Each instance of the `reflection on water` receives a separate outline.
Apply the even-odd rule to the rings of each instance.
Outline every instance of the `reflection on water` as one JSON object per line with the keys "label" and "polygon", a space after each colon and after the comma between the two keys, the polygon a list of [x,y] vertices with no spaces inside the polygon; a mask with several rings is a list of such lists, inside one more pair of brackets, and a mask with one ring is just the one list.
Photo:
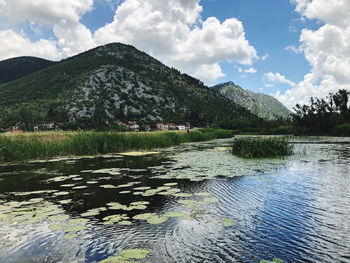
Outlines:
{"label": "reflection on water", "polygon": [[146,262],[257,262],[264,260],[280,259],[284,262],[350,262],[350,158],[349,139],[320,138],[314,141],[307,138],[296,138],[295,143],[295,155],[285,159],[245,160],[232,156],[226,148],[231,141],[225,140],[198,144],[194,143],[166,149],[156,154],[141,156],[129,156],[111,155],[47,161],[18,165],[0,167],[0,262],[98,262],[110,257],[124,255],[124,249],[145,249],[146,253],[137,261]]}

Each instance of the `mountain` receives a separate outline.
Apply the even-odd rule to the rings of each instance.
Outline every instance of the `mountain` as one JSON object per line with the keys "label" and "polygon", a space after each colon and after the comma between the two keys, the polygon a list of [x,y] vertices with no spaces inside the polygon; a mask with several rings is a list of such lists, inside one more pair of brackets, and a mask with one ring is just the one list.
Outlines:
{"label": "mountain", "polygon": [[289,117],[292,112],[287,109],[283,104],[273,97],[262,93],[255,93],[251,91],[242,89],[241,87],[236,85],[232,82],[227,82],[211,87],[211,89],[219,93],[241,106],[247,109],[256,115],[260,117],[265,119],[274,120],[280,118],[280,117],[285,118]]}
{"label": "mountain", "polygon": [[34,57],[19,57],[15,58],[0,61],[0,84],[8,82],[17,79],[21,78],[29,74],[39,71],[43,69],[51,66],[55,64],[56,62]]}
{"label": "mountain", "polygon": [[50,121],[61,123],[66,127],[73,124],[83,128],[92,128],[119,120],[126,121],[137,121],[141,123],[154,123],[159,121],[183,123],[188,121],[198,125],[210,123],[223,118],[254,118],[255,116],[245,109],[216,92],[203,85],[200,81],[180,72],[176,69],[167,67],[157,60],[131,46],[118,43],[114,43],[99,47],[62,61],[59,63],[16,80],[0,85],[0,112],[0,127],[7,127],[16,122],[28,124]]}

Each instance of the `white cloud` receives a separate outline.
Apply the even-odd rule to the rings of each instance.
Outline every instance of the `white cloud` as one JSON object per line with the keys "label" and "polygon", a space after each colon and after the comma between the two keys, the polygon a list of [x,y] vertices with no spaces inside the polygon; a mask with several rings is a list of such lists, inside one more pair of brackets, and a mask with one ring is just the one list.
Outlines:
{"label": "white cloud", "polygon": [[245,70],[245,73],[254,74],[258,72],[255,68],[251,67],[250,68]]}
{"label": "white cloud", "polygon": [[0,14],[4,15],[9,19],[16,22],[26,21],[28,19],[41,23],[52,25],[63,20],[66,20],[78,22],[81,16],[92,9],[94,0],[24,0],[2,0],[0,3]]}
{"label": "white cloud", "polygon": [[201,65],[199,69],[196,71],[194,75],[201,80],[209,85],[210,85],[214,84],[215,80],[219,79],[218,78],[226,76],[222,71],[220,65],[216,63],[215,64],[209,65]]}
{"label": "white cloud", "polygon": [[0,31],[0,60],[18,56],[34,56],[53,60],[57,60],[62,56],[57,50],[56,41],[42,39],[36,42],[32,42],[22,34],[18,34],[11,30]]}
{"label": "white cloud", "polygon": [[288,51],[292,52],[297,54],[302,53],[302,50],[299,48],[293,45],[290,45],[286,47],[285,50]]}
{"label": "white cloud", "polygon": [[[221,76],[223,72],[216,70],[220,67],[218,63],[224,61],[234,61],[246,65],[251,65],[254,59],[258,59],[255,49],[249,43],[246,39],[244,29],[242,24],[239,20],[232,18],[221,23],[218,19],[211,17],[204,21],[201,21],[202,6],[199,4],[200,0],[126,0],[118,7],[113,21],[97,31],[95,34],[96,43],[101,44],[117,41],[130,44],[149,53],[169,65],[177,68],[196,77],[200,78],[206,82],[206,79],[213,79],[217,76]],[[207,72],[208,65],[214,65],[211,75],[203,76]]]}
{"label": "white cloud", "polygon": [[[94,0],[30,0],[2,0],[0,3],[0,15],[15,23],[26,22],[28,21],[33,31],[39,35],[41,27],[48,27],[52,28],[58,40],[57,42],[46,40],[51,43],[56,43],[56,50],[52,50],[53,44],[50,50],[43,48],[42,51],[37,51],[42,57],[59,59],[71,56],[96,46],[92,37],[90,30],[79,22],[81,17],[88,11],[92,10]],[[27,43],[31,46],[36,45],[39,49],[42,42],[34,43],[26,39],[26,41],[19,41],[17,44],[19,52],[13,52],[3,53],[3,57],[17,56],[20,54],[24,54],[27,49]],[[6,45],[11,45],[11,38],[1,40]],[[46,51],[49,53],[44,53]],[[60,54],[60,56],[55,55]]]}
{"label": "white cloud", "polygon": [[[35,32],[40,32],[41,27],[51,27],[58,41],[48,40],[52,48],[56,42],[56,49],[46,54],[40,52],[45,57],[57,57],[57,53],[63,58],[71,56],[96,46],[113,42],[120,42],[133,45],[137,48],[146,52],[168,65],[199,78],[208,84],[224,75],[219,63],[224,61],[235,62],[245,65],[252,65],[255,59],[259,59],[255,48],[251,46],[245,36],[245,32],[241,21],[233,18],[221,22],[213,16],[202,22],[201,15],[203,8],[198,0],[130,0],[118,1],[104,0],[107,4],[118,5],[113,21],[100,28],[94,34],[80,22],[82,16],[93,9],[94,0],[0,0],[0,16],[15,23],[24,22],[30,22]],[[30,42],[28,38],[23,38],[22,45],[18,50],[26,50],[26,41],[30,45],[39,45],[39,43]],[[2,53],[4,57],[16,56],[24,52],[16,53],[14,49],[6,54]],[[6,46],[11,45],[10,38],[1,40]]]}
{"label": "white cloud", "polygon": [[239,69],[237,69],[239,73],[242,73],[243,71],[244,70],[240,67],[237,68]]}
{"label": "white cloud", "polygon": [[301,33],[300,40],[301,46],[297,49],[301,51],[309,63],[311,67],[310,71],[298,85],[282,94],[277,92],[276,97],[291,108],[297,103],[306,103],[311,96],[324,97],[330,92],[334,92],[340,89],[346,89],[350,90],[350,1],[346,0],[292,0],[296,5],[296,11],[300,13],[305,19],[315,19],[323,23],[318,30],[303,29]]}
{"label": "white cloud", "polygon": [[289,80],[283,75],[282,75],[279,73],[278,72],[276,73],[269,72],[264,74],[264,81],[267,82],[271,82],[267,84],[286,84],[290,86],[291,87],[296,87],[296,84],[290,80]]}
{"label": "white cloud", "polygon": [[263,61],[267,60],[270,56],[268,53],[264,55],[261,59]]}

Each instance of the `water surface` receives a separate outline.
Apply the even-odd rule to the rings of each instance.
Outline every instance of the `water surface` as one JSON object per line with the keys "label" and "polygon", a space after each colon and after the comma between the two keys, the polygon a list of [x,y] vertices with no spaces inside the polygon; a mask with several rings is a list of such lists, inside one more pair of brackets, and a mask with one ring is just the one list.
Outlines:
{"label": "water surface", "polygon": [[[225,147],[229,146],[230,140],[187,144],[162,150],[157,154],[142,156],[123,156],[115,154],[96,157],[87,157],[72,159],[57,159],[0,167],[0,262],[97,262],[116,255],[124,249],[147,249],[151,253],[140,262],[258,262],[275,258],[288,262],[350,262],[350,140],[335,138],[295,138],[295,155],[284,159],[244,160],[231,155]],[[152,213],[152,220],[138,219],[146,213]]]}

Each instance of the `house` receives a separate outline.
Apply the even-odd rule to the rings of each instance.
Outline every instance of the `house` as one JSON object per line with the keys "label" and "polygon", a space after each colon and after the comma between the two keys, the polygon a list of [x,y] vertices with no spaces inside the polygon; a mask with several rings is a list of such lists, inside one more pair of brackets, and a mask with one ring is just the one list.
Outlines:
{"label": "house", "polygon": [[165,127],[163,123],[157,123],[156,125],[156,129],[161,131],[165,130]]}
{"label": "house", "polygon": [[128,125],[127,123],[126,128],[134,131],[139,131],[140,127],[136,122],[132,121],[128,121]]}
{"label": "house", "polygon": [[178,124],[177,129],[181,131],[182,130],[186,130],[186,126],[184,125],[179,125]]}
{"label": "house", "polygon": [[149,125],[144,125],[145,132],[146,131],[151,131],[151,126]]}
{"label": "house", "polygon": [[16,129],[11,131],[13,133],[22,133],[24,132],[20,129]]}
{"label": "house", "polygon": [[46,123],[42,123],[41,126],[42,128],[47,129],[54,129],[55,127],[55,123],[53,122],[44,122]]}
{"label": "house", "polygon": [[172,123],[167,123],[165,126],[169,128],[166,130],[175,130],[176,128],[176,124]]}

